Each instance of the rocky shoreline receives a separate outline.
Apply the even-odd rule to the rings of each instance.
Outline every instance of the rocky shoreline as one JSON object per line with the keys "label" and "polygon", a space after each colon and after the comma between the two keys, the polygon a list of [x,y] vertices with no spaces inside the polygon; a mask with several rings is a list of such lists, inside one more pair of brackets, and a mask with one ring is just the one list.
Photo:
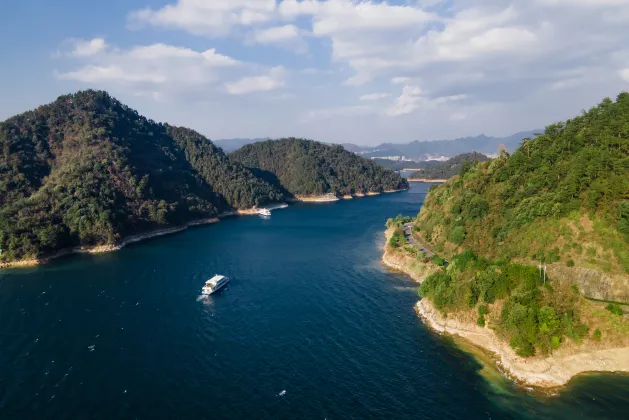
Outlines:
{"label": "rocky shoreline", "polygon": [[[607,349],[580,347],[555,351],[552,356],[525,358],[516,355],[509,345],[498,337],[488,326],[480,327],[473,323],[463,322],[451,317],[445,318],[433,306],[429,300],[422,299],[415,306],[415,310],[429,328],[437,332],[461,337],[473,345],[491,353],[494,357],[498,369],[507,377],[522,385],[548,389],[564,386],[576,375],[589,372],[618,372],[629,373],[629,348],[624,347]],[[420,284],[431,271],[430,267],[418,273],[417,267],[411,267],[413,258],[401,255],[393,255],[385,242],[382,262],[388,267],[405,273]],[[388,229],[385,235],[388,241],[392,231]]]}
{"label": "rocky shoreline", "polygon": [[393,193],[398,192],[407,191],[407,189],[397,189],[395,190],[385,190],[381,192],[374,192],[360,193],[348,194],[340,196],[340,197],[332,193],[320,195],[298,195],[291,201],[296,202],[313,202],[318,203],[333,202],[338,201],[342,199],[346,200],[355,198],[359,198],[375,196],[383,194]]}
{"label": "rocky shoreline", "polygon": [[432,183],[443,183],[447,182],[447,179],[435,179],[417,178],[410,178],[406,180],[409,182]]}

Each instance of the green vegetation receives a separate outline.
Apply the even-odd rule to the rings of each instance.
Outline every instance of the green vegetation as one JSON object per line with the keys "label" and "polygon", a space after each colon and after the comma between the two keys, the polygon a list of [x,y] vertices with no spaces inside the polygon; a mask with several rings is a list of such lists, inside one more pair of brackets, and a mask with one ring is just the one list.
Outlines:
{"label": "green vegetation", "polygon": [[411,179],[448,179],[456,175],[463,175],[470,170],[472,162],[485,162],[490,160],[490,158],[478,152],[472,152],[458,155],[436,166],[427,168],[409,175]]}
{"label": "green vegetation", "polygon": [[599,105],[575,118],[549,126],[534,139],[525,139],[520,148],[511,155],[504,151],[494,160],[472,164],[461,171],[461,176],[431,189],[416,222],[424,238],[450,255],[468,248],[488,258],[521,260],[547,264],[565,260],[564,266],[593,268],[605,273],[629,274],[629,139],[629,93],[621,93],[615,102],[607,98]]}
{"label": "green vegetation", "polygon": [[45,256],[65,247],[114,243],[125,235],[165,225],[181,224],[194,218],[213,217],[223,211],[281,200],[285,197],[279,189],[260,179],[239,163],[232,162],[206,138],[191,130],[154,122],[145,118],[105,93],[90,90],[59,97],[56,101],[0,123],[0,142],[3,152],[0,158],[0,243],[2,261]]}
{"label": "green vegetation", "polygon": [[390,247],[395,248],[399,248],[407,244],[408,243],[403,232],[401,228],[396,228],[390,238],[388,243]]}
{"label": "green vegetation", "polygon": [[386,227],[389,228],[393,227],[393,226],[401,228],[404,224],[412,222],[412,218],[408,216],[404,216],[400,214],[393,219],[393,218],[388,219],[386,223]]}
{"label": "green vegetation", "polygon": [[543,281],[537,268],[520,264],[510,263],[503,260],[490,260],[479,257],[472,251],[468,250],[455,256],[447,267],[428,276],[420,286],[420,295],[431,300],[436,308],[444,313],[473,310],[477,308],[478,315],[477,324],[484,327],[492,304],[502,300],[502,308],[499,315],[495,317],[497,325],[490,325],[497,333],[505,338],[520,356],[531,356],[537,353],[546,354],[559,347],[567,336],[578,342],[588,333],[588,327],[581,322],[579,311],[580,296],[572,294],[559,297],[551,287],[543,287]]}
{"label": "green vegetation", "polygon": [[346,150],[341,146],[332,146],[304,139],[289,138],[275,141],[268,141],[247,145],[229,155],[231,159],[237,161],[250,168],[256,168],[263,172],[265,179],[295,195],[319,195],[329,193],[340,195],[357,193],[378,192],[407,188],[409,184],[400,175]]}
{"label": "green vegetation", "polygon": [[623,311],[622,307],[619,304],[615,303],[610,303],[606,306],[606,310],[615,315],[622,316],[624,312]]}

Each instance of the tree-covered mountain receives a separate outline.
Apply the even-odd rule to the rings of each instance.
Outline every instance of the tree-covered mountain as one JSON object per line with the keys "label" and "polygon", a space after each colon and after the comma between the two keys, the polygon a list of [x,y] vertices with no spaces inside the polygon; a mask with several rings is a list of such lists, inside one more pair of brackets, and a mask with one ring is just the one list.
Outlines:
{"label": "tree-covered mountain", "polygon": [[534,264],[545,263],[552,276],[576,283],[589,296],[614,300],[629,300],[629,93],[621,93],[615,102],[609,99],[575,118],[549,126],[536,139],[526,139],[513,155],[504,152],[499,158],[475,165],[461,177],[456,177],[430,192],[422,208],[417,224],[422,237],[447,256],[451,256],[464,249],[471,249],[482,257],[516,259]]}
{"label": "tree-covered mountain", "polygon": [[104,92],[89,90],[59,97],[55,102],[0,122],[0,205],[0,237],[1,259],[5,261],[45,255],[65,247],[114,243],[125,235],[159,226],[181,224],[192,219],[215,216],[223,211],[281,200],[285,197],[279,190],[262,180],[238,163],[231,161],[207,139],[194,131],[148,120]]}
{"label": "tree-covered mountain", "polygon": [[376,192],[408,188],[407,182],[395,172],[383,168],[372,162],[346,150],[341,146],[332,146],[309,140],[289,138],[283,140],[260,142],[245,146],[229,155],[233,159],[250,168],[257,168],[275,176],[280,185],[293,195],[318,195],[328,193],[342,194]]}
{"label": "tree-covered mountain", "polygon": [[490,158],[478,152],[472,152],[470,153],[460,154],[436,166],[427,168],[416,172],[410,175],[409,179],[448,179],[459,174],[466,164],[468,165],[474,162],[485,162],[490,160]]}
{"label": "tree-covered mountain", "polygon": [[432,187],[411,230],[415,240],[437,254],[430,265],[427,255],[407,242],[397,220],[392,219],[387,223],[393,230],[388,248],[411,262],[406,265],[412,271],[418,266],[427,273],[418,292],[427,302],[422,307],[434,307],[449,319],[490,329],[520,356],[548,355],[568,347],[568,354],[585,342],[584,350],[629,346],[629,323],[623,313],[629,309],[629,162],[629,93],[621,93],[615,102],[608,99],[578,117],[549,126],[536,139],[526,139],[512,155],[505,151],[496,159],[474,164],[442,185]]}

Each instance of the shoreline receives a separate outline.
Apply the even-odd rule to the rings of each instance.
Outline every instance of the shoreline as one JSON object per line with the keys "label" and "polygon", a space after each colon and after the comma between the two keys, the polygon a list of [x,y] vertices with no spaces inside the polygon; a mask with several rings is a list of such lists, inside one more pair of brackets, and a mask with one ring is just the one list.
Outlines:
{"label": "shoreline", "polygon": [[[89,254],[97,254],[117,251],[130,244],[151,238],[168,235],[181,232],[195,226],[218,223],[222,219],[227,217],[240,216],[258,215],[258,208],[254,207],[249,209],[239,209],[223,212],[212,218],[199,219],[190,221],[183,225],[166,227],[132,235],[125,237],[119,243],[90,246],[79,246],[71,248],[62,249],[53,254],[40,258],[25,259],[7,262],[0,262],[0,269],[22,268],[35,267],[69,255],[86,253]],[[289,202],[319,202],[340,201],[336,195],[334,200],[330,200],[326,194],[322,196],[304,196],[300,199],[286,200]],[[276,203],[264,208],[277,209],[286,207],[287,203]],[[364,195],[355,195],[351,198],[378,195],[381,193],[372,192]],[[406,191],[406,189],[391,190],[383,191],[387,193]]]}
{"label": "shoreline", "polygon": [[[480,327],[476,324],[443,317],[427,299],[421,299],[413,308],[427,326],[438,333],[459,337],[477,348],[490,353],[493,357],[497,369],[508,378],[519,384],[548,390],[565,386],[571,379],[580,374],[594,372],[629,373],[629,348],[621,347],[602,349],[583,348],[578,351],[559,349],[552,356],[525,358],[516,355],[507,342],[502,341],[488,326]],[[391,255],[388,249],[387,243],[392,231],[388,229],[385,233],[386,239],[382,261],[385,266],[404,273],[420,284],[429,273],[429,269],[420,274],[408,264],[413,258],[403,255]]]}
{"label": "shoreline", "polygon": [[412,178],[414,179],[408,178],[407,181],[410,182],[430,183],[443,183],[447,182],[447,179],[436,179],[416,178]]}
{"label": "shoreline", "polygon": [[57,259],[74,254],[97,254],[117,251],[133,243],[156,237],[168,235],[181,232],[195,226],[218,223],[223,215],[222,213],[219,217],[193,220],[183,225],[153,230],[128,236],[117,243],[91,246],[79,246],[71,248],[62,249],[51,255],[41,258],[37,258],[0,263],[0,269],[33,267],[45,264]]}
{"label": "shoreline", "polygon": [[322,203],[333,202],[343,200],[347,200],[357,198],[361,198],[381,195],[382,194],[386,194],[400,192],[409,190],[407,188],[405,189],[384,190],[381,192],[374,192],[347,194],[338,196],[332,193],[325,194],[319,195],[296,195],[294,199],[288,201],[297,202],[305,202]]}

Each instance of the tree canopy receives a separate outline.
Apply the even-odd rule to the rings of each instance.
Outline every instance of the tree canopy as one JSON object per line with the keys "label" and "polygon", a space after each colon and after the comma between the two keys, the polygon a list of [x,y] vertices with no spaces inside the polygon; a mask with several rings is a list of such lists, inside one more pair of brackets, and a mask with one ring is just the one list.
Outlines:
{"label": "tree canopy", "polygon": [[527,138],[511,156],[506,151],[493,161],[474,164],[465,174],[431,190],[416,223],[423,236],[437,248],[452,255],[463,249],[472,249],[484,257],[515,258],[546,263],[556,263],[570,267],[583,267],[622,276],[629,273],[629,93],[620,93],[615,102],[607,98],[597,106],[572,119],[549,126],[535,138]]}
{"label": "tree canopy", "polygon": [[195,218],[211,217],[231,208],[244,208],[284,199],[284,194],[237,162],[231,161],[205,137],[191,130],[154,122],[140,115],[104,92],[89,90],[59,97],[55,102],[16,116],[0,123],[0,205],[0,244],[2,261],[41,256],[68,246],[114,243],[124,235],[162,225],[179,224]]}
{"label": "tree canopy", "polygon": [[275,176],[279,184],[293,195],[317,195],[329,193],[342,194],[377,192],[407,188],[408,184],[400,175],[346,150],[341,146],[333,146],[305,139],[289,138],[285,139],[265,141],[247,145],[229,155],[234,160],[240,162],[247,167],[260,169]]}

